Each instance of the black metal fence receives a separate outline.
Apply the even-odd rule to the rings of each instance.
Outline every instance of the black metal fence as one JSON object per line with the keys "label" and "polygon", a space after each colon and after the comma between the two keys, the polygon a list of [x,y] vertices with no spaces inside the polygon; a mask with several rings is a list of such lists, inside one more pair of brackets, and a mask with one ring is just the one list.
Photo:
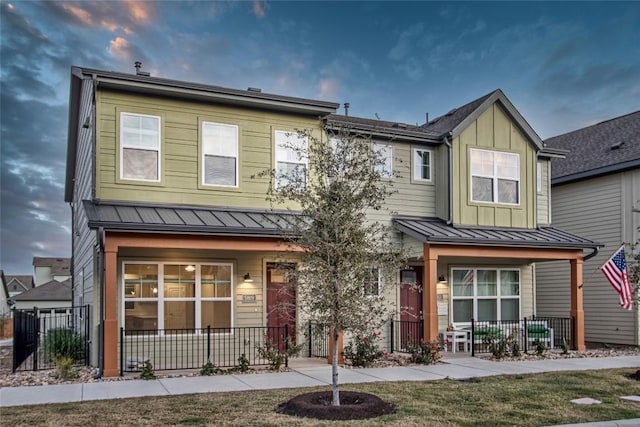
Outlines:
{"label": "black metal fence", "polygon": [[309,357],[314,357],[329,358],[329,327],[325,324],[313,322],[309,322],[307,334],[308,354]]}
{"label": "black metal fence", "polygon": [[407,344],[411,344],[415,345],[419,344],[424,336],[424,321],[404,321],[391,319],[389,323],[390,343],[390,352],[408,352]]}
{"label": "black metal fence", "polygon": [[492,351],[492,347],[498,344],[504,344],[513,349],[513,343],[517,343],[519,349],[524,352],[535,351],[539,348],[545,350],[549,349],[572,348],[574,341],[574,318],[537,317],[533,316],[522,320],[508,321],[476,321],[472,319],[470,328],[461,330],[467,332],[472,354],[479,353],[488,353]]}
{"label": "black metal fence", "polygon": [[[201,369],[208,361],[220,368],[238,367],[244,359],[251,365],[269,365],[269,360],[261,356],[259,349],[267,346],[285,352],[290,344],[287,339],[289,332],[289,325],[280,327],[245,327],[186,329],[136,330],[120,328],[120,369],[121,375],[125,372],[141,371],[147,361],[157,370],[176,370]],[[289,363],[285,358],[285,367]]]}
{"label": "black metal fence", "polygon": [[63,357],[71,358],[75,366],[81,365],[88,366],[90,359],[90,343],[89,336],[90,314],[90,306],[80,306],[82,307],[41,309],[20,310],[14,309],[13,372],[21,371],[51,369],[55,368],[57,359]]}

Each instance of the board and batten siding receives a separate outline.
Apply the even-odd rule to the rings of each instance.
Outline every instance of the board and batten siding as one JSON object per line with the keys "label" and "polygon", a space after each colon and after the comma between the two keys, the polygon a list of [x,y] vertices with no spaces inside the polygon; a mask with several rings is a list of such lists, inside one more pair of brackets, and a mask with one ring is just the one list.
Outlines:
{"label": "board and batten siding", "polygon": [[[536,222],[536,153],[523,134],[498,104],[493,104],[453,140],[453,222],[457,224],[477,226],[535,228]],[[506,152],[519,154],[520,164],[520,205],[472,202],[471,198],[470,152],[472,148]]]}
{"label": "board and batten siding", "polygon": [[[320,122],[317,118],[212,104],[160,98],[100,90],[98,94],[98,134],[96,195],[97,199],[144,202],[255,208],[269,208],[270,204],[265,199],[269,181],[269,177],[253,177],[258,173],[274,167],[274,130],[294,131],[298,129],[312,129],[319,135]],[[118,125],[120,111],[161,116],[161,159],[160,182],[144,182],[119,179],[119,132]],[[207,186],[201,185],[200,138],[200,124],[203,120],[239,126],[239,179],[238,188]]]}
{"label": "board and batten siding", "polygon": [[537,192],[537,184],[536,182],[537,202],[537,225],[549,225],[551,216],[550,209],[551,207],[549,202],[550,186],[550,160],[539,160],[541,167],[541,178],[542,184],[540,192]]}
{"label": "board and batten siding", "polygon": [[[82,201],[92,199],[94,182],[94,128],[96,121],[95,112],[92,99],[93,95],[93,86],[90,80],[82,80],[79,114],[79,123],[76,123],[78,137],[77,142],[73,195],[73,216],[74,232],[72,237],[73,255],[73,284],[74,306],[89,305],[91,310],[92,323],[91,321],[90,338],[92,343],[91,354],[91,363],[96,367],[98,362],[98,327],[100,320],[99,306],[98,277],[94,273],[96,262],[94,257],[96,241],[96,232],[89,229],[87,216]],[[82,125],[88,118],[91,124],[87,129]]]}
{"label": "board and batten siding", "polygon": [[[589,342],[602,342],[620,344],[638,345],[637,309],[630,311],[620,308],[618,296],[599,269],[604,264],[625,238],[625,203],[623,199],[627,186],[632,185],[633,177],[630,173],[619,173],[561,185],[557,185],[552,188],[552,196],[553,226],[606,245],[597,256],[585,262],[583,266],[585,330],[585,339]],[[570,307],[570,271],[568,262],[556,261],[536,264],[538,316],[568,316]]]}

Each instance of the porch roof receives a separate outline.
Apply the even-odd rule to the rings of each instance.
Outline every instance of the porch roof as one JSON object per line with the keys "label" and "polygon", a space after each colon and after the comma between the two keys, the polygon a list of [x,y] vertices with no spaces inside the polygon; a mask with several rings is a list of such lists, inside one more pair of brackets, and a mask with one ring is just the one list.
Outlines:
{"label": "porch roof", "polygon": [[89,227],[95,229],[99,227],[112,231],[148,232],[169,233],[181,233],[226,236],[261,237],[284,237],[284,231],[289,228],[300,216],[294,212],[225,208],[214,208],[202,206],[173,205],[165,204],[141,204],[117,202],[108,202],[84,200],[83,204],[87,213]]}
{"label": "porch roof", "polygon": [[393,222],[394,227],[400,231],[424,243],[440,244],[493,246],[508,247],[570,249],[593,249],[604,246],[598,243],[567,232],[553,227],[541,227],[534,229],[483,227],[472,227],[448,225],[443,221],[437,218],[421,217],[394,217]]}

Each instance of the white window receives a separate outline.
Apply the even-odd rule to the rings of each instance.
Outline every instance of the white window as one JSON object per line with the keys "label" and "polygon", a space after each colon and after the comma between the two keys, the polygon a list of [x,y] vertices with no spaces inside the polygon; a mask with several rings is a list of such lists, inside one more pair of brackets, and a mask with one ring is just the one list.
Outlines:
{"label": "white window", "polygon": [[208,185],[238,187],[238,127],[234,125],[221,124],[210,122],[202,122],[202,185]]}
{"label": "white window", "polygon": [[477,202],[482,202],[512,204],[519,204],[519,194],[520,174],[519,155],[515,153],[509,153],[475,149],[471,149],[471,193],[472,201]]}
{"label": "white window", "polygon": [[120,117],[120,179],[160,182],[160,149],[161,145],[160,124],[161,118],[156,116],[121,112]]}
{"label": "white window", "polygon": [[391,177],[393,172],[392,155],[392,147],[389,145],[378,144],[374,144],[374,150],[380,157],[383,163],[376,165],[376,170],[380,175],[382,177]]}
{"label": "white window", "polygon": [[413,149],[413,176],[414,180],[421,181],[432,182],[432,151],[423,149]]}
{"label": "white window", "polygon": [[128,262],[123,265],[124,276],[123,280],[124,320],[125,334],[130,335],[140,334],[135,331],[158,331],[160,335],[181,334],[199,334],[209,326],[217,333],[228,332],[232,324],[232,304],[233,274],[232,264],[224,263],[205,263],[201,264]]}
{"label": "white window", "polygon": [[375,268],[370,268],[368,272],[368,276],[363,289],[364,294],[368,296],[378,296],[380,291],[380,274],[379,269]]}
{"label": "white window", "polygon": [[542,192],[542,164],[541,162],[537,162],[537,174],[536,179],[537,191],[538,193]]}
{"label": "white window", "polygon": [[307,170],[307,160],[308,140],[306,136],[302,136],[294,131],[283,131],[275,130],[276,160],[276,186],[279,187],[286,185],[293,179],[297,181],[296,177],[304,182],[306,188]]}
{"label": "white window", "polygon": [[467,269],[461,268],[452,270],[451,278],[452,294],[452,314],[454,323],[470,323],[472,318],[477,321],[517,321],[520,317],[520,271],[511,269]]}

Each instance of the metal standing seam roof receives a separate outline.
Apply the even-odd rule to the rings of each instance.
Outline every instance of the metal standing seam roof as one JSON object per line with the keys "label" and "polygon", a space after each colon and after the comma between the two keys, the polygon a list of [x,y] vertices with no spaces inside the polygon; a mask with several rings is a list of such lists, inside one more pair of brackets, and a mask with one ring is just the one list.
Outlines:
{"label": "metal standing seam roof", "polygon": [[214,208],[194,206],[135,204],[100,202],[85,200],[83,201],[88,217],[88,224],[90,228],[104,227],[106,230],[176,233],[235,236],[260,237],[283,237],[283,231],[292,226],[295,221],[299,218],[299,214],[292,212],[280,212],[261,210],[244,210],[229,208]]}
{"label": "metal standing seam roof", "polygon": [[398,217],[393,219],[394,227],[400,231],[425,243],[517,247],[571,249],[595,248],[603,245],[553,227],[543,227],[535,229],[507,228],[487,228],[457,227],[450,225],[439,219],[435,218],[409,217]]}

